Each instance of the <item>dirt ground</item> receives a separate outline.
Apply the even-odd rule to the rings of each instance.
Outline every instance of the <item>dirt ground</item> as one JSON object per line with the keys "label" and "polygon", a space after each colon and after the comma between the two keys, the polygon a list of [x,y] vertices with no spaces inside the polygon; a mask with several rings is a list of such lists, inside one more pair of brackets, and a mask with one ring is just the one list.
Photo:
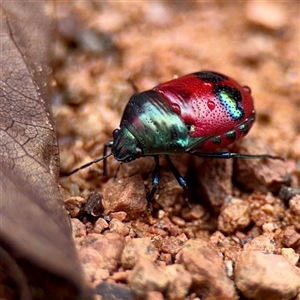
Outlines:
{"label": "dirt ground", "polygon": [[[246,1],[236,2],[219,1],[203,2],[175,1],[127,2],[70,1],[57,4],[57,17],[60,42],[56,49],[57,56],[56,83],[59,92],[54,100],[54,112],[59,139],[62,177],[60,183],[66,206],[71,215],[75,242],[86,273],[86,279],[95,289],[98,299],[116,299],[126,299],[300,299],[299,255],[300,251],[300,179],[299,22],[299,1],[275,2]],[[279,156],[285,160],[233,160],[205,159],[188,155],[172,156],[172,160],[180,172],[187,180],[192,209],[185,203],[182,190],[162,157],[161,162],[161,182],[152,204],[151,212],[147,211],[146,195],[150,188],[154,160],[150,156],[122,165],[114,179],[119,164],[112,156],[108,160],[108,175],[102,177],[103,163],[97,163],[69,177],[63,176],[72,170],[102,155],[104,145],[112,139],[112,132],[119,126],[123,110],[134,91],[132,81],[142,92],[172,78],[201,70],[211,70],[225,74],[250,87],[255,101],[257,119],[248,136],[229,147],[231,151],[252,154],[267,153]]]}

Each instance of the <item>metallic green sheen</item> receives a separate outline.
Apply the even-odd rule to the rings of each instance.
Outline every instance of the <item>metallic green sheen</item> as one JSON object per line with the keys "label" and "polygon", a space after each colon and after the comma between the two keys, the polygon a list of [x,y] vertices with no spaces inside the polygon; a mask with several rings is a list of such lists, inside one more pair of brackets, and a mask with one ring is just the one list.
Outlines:
{"label": "metallic green sheen", "polygon": [[115,158],[120,161],[127,162],[142,156],[151,156],[161,154],[181,154],[194,145],[199,143],[200,138],[190,138],[187,127],[179,116],[171,110],[160,94],[155,91],[150,90],[145,92],[134,95],[130,100],[125,108],[120,127],[114,134],[114,142],[112,148],[112,152]]}

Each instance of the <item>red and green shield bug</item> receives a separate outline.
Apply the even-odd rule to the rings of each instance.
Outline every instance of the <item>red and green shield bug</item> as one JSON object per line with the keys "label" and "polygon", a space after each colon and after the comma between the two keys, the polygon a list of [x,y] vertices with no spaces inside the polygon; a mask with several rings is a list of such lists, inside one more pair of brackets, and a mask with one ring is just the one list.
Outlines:
{"label": "red and green shield bug", "polygon": [[[255,120],[255,111],[250,88],[241,85],[234,80],[224,75],[210,71],[203,71],[194,73],[160,84],[152,89],[144,92],[133,94],[124,110],[119,129],[114,130],[113,139],[105,145],[103,156],[71,172],[72,174],[104,159],[104,174],[106,170],[106,158],[113,155],[116,160],[126,163],[145,156],[153,156],[155,160],[152,181],[152,188],[147,198],[151,201],[159,185],[159,155],[164,154],[171,170],[180,185],[187,191],[187,184],[170,159],[169,155],[188,153],[196,156],[227,159],[232,158],[261,158],[282,159],[278,157],[266,154],[258,155],[252,155],[227,152],[215,153],[209,151],[224,147],[244,137],[249,131]],[[111,152],[107,155],[107,149],[111,147]]]}

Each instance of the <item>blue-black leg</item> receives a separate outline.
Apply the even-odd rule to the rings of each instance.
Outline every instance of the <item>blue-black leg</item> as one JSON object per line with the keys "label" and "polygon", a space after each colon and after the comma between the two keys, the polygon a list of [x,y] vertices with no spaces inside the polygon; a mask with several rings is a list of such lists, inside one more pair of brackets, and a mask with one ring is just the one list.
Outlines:
{"label": "blue-black leg", "polygon": [[151,209],[151,202],[159,186],[159,173],[160,169],[159,160],[159,156],[157,155],[154,156],[155,161],[155,165],[153,170],[152,179],[152,186],[151,190],[147,196],[148,206],[147,208],[149,212]]}
{"label": "blue-black leg", "polygon": [[171,171],[181,187],[183,188],[184,192],[184,197],[186,202],[189,206],[191,209],[191,205],[189,201],[188,194],[188,186],[184,178],[183,177],[176,168],[174,164],[172,162],[169,156],[167,155],[165,155],[166,159]]}

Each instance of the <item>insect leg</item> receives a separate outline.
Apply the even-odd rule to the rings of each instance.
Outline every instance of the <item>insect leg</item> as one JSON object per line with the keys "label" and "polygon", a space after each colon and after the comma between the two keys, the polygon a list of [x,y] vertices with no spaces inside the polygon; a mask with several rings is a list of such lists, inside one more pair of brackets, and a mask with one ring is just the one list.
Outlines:
{"label": "insect leg", "polygon": [[117,178],[117,176],[120,170],[122,163],[120,163],[117,168],[114,175],[113,180],[115,181]]}
{"label": "insect leg", "polygon": [[110,149],[113,145],[113,140],[112,140],[108,142],[104,145],[103,155],[104,159],[103,160],[103,175],[106,176],[107,172],[107,151],[109,147]]}
{"label": "insect leg", "polygon": [[231,152],[211,153],[190,152],[189,152],[188,153],[196,156],[212,158],[216,158],[227,159],[236,158],[255,159],[278,159],[283,160],[283,158],[277,156],[273,156],[268,154],[261,154],[255,155],[247,154],[235,153]]}
{"label": "insect leg", "polygon": [[167,155],[165,155],[167,162],[174,176],[178,182],[181,187],[183,188],[185,196],[185,200],[191,209],[191,205],[188,198],[188,186],[186,182],[183,177],[176,168],[174,164],[172,162],[169,156]]}
{"label": "insect leg", "polygon": [[147,196],[148,206],[148,211],[151,210],[151,202],[155,193],[157,190],[159,186],[159,173],[160,169],[159,162],[159,156],[157,155],[154,156],[155,162],[155,166],[153,170],[152,179],[152,188],[150,192]]}

